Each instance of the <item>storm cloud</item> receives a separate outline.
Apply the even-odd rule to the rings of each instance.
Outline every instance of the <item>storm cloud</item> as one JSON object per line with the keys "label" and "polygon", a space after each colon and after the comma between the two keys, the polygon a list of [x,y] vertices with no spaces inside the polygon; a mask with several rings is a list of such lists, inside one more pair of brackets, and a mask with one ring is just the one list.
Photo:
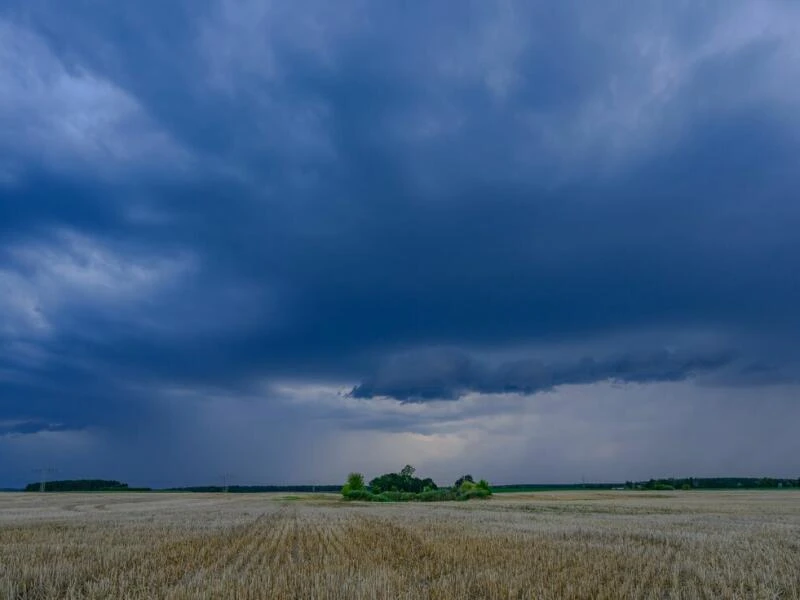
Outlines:
{"label": "storm cloud", "polygon": [[485,364],[467,355],[456,352],[440,352],[428,351],[416,356],[401,356],[389,361],[378,373],[351,390],[352,396],[358,398],[385,396],[404,401],[421,401],[433,399],[457,399],[468,393],[498,394],[509,393],[528,395],[566,385],[576,385],[610,381],[615,383],[681,381],[699,374],[713,372],[731,364],[732,356],[685,356],[665,351],[643,356],[622,356],[598,361],[591,358],[584,358],[573,364],[548,364],[532,359],[505,362],[498,365]]}
{"label": "storm cloud", "polygon": [[[792,414],[800,364],[796,333],[800,327],[800,221],[798,153],[800,146],[800,8],[774,1],[691,4],[644,2],[622,8],[578,0],[559,3],[513,2],[421,3],[172,1],[131,5],[27,0],[0,4],[0,424],[0,482],[20,483],[35,465],[61,461],[61,470],[156,482],[204,480],[236,463],[244,480],[283,481],[342,476],[368,439],[384,461],[429,463],[447,475],[462,465],[450,440],[470,435],[474,402],[495,433],[484,464],[507,477],[576,478],[576,462],[533,473],[504,461],[502,420],[561,396],[563,413],[543,417],[565,430],[581,420],[567,404],[598,390],[591,418],[599,427],[585,442],[602,448],[620,420],[618,395],[649,408],[629,423],[638,430],[596,473],[647,477],[690,466],[689,458],[645,452],[643,440],[666,419],[726,420],[726,432],[781,428],[781,414]],[[769,449],[752,441],[758,467],[789,476],[796,443],[786,440]],[[697,456],[716,456],[705,472],[736,474],[744,468],[730,454],[709,452],[724,441],[720,432],[692,445]],[[681,403],[651,399],[677,386],[686,392]],[[294,455],[291,465],[277,457],[282,446]],[[314,466],[310,440],[325,460]],[[635,465],[620,458],[635,452],[642,459]],[[728,409],[719,394],[738,398]]]}

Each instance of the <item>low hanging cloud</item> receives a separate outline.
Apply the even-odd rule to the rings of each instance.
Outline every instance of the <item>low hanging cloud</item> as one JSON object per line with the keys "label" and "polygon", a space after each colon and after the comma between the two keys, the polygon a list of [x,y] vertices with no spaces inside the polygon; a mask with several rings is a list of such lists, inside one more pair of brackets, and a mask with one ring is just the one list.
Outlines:
{"label": "low hanging cloud", "polygon": [[550,363],[535,359],[521,359],[492,364],[458,351],[429,350],[417,353],[404,354],[390,359],[374,374],[352,389],[350,395],[356,398],[388,397],[405,402],[422,402],[432,400],[456,400],[470,393],[493,394],[511,393],[529,395],[567,385],[589,384],[599,382],[637,383],[682,381],[697,375],[710,373],[731,365],[735,358],[731,353],[695,354],[663,350],[647,354],[627,355],[597,359],[585,357],[577,361]]}

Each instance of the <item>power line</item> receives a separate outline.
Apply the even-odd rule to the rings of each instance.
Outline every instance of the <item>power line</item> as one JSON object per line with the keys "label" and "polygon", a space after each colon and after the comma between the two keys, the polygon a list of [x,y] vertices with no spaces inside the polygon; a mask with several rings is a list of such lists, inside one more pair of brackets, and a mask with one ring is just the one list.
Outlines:
{"label": "power line", "polygon": [[55,475],[58,471],[58,469],[51,467],[44,467],[42,468],[34,469],[34,471],[40,475],[40,487],[39,491],[43,494],[46,490],[47,475]]}
{"label": "power line", "polygon": [[223,484],[223,493],[228,493],[229,491],[229,482],[230,480],[233,476],[233,474],[229,472],[225,472],[219,476],[221,480],[222,478]]}

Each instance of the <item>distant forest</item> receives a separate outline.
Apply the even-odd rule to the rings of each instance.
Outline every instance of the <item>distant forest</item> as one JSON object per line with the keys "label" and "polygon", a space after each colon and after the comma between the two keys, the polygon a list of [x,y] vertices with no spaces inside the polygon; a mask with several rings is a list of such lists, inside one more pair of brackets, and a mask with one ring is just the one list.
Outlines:
{"label": "distant forest", "polygon": [[332,485],[288,485],[284,486],[272,485],[251,485],[249,486],[228,486],[227,488],[220,486],[204,486],[182,487],[165,489],[160,491],[177,492],[193,492],[212,493],[217,492],[244,493],[288,492],[338,492],[342,486]]}
{"label": "distant forest", "polygon": [[800,487],[800,479],[762,478],[740,478],[734,477],[712,478],[697,478],[689,477],[683,478],[651,479],[645,482],[626,482],[625,487],[633,489],[666,490],[673,489],[769,489],[792,488]]}
{"label": "distant forest", "polygon": [[[123,483],[115,480],[88,479],[72,480],[46,481],[44,491],[49,492],[95,491],[150,491],[150,488],[131,488],[127,483]],[[36,483],[29,483],[23,490],[27,492],[39,492],[41,489],[41,481]]]}
{"label": "distant forest", "polygon": [[630,481],[615,483],[536,484],[493,485],[492,489],[497,493],[501,493],[545,491],[564,491],[585,489],[592,490],[609,490],[618,489],[641,490],[679,490],[706,489],[710,490],[733,489],[783,489],[800,488],[800,479],[773,478],[731,477],[705,478],[686,477],[688,478],[670,478],[652,479],[644,481]]}
{"label": "distant forest", "polygon": [[[689,477],[685,478],[668,478],[612,483],[538,484],[493,485],[492,490],[497,493],[548,491],[629,489],[634,490],[677,490],[762,489],[800,489],[800,479],[774,478],[753,478],[735,477],[701,478]],[[341,486],[336,485],[276,485],[218,486],[195,486],[171,488],[155,490],[145,487],[131,487],[126,483],[114,480],[90,479],[47,481],[45,487],[45,492],[133,492],[152,491],[177,492],[221,493],[226,491],[232,493],[303,492],[340,492]],[[40,492],[41,482],[27,484],[23,491],[30,492]]]}
{"label": "distant forest", "polygon": [[[271,485],[230,486],[196,486],[169,488],[155,490],[148,487],[131,487],[126,483],[114,480],[87,479],[73,480],[47,481],[45,485],[45,492],[140,492],[145,491],[219,493],[225,492],[236,493],[293,492],[338,492],[341,486],[333,485],[287,485],[283,486]],[[41,488],[41,482],[27,484],[23,491],[30,492],[39,492]]]}

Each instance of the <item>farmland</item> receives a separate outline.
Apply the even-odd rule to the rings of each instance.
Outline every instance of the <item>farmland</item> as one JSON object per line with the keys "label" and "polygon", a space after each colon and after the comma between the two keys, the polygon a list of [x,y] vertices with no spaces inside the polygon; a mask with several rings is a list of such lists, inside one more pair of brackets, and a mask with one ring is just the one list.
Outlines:
{"label": "farmland", "polygon": [[507,494],[489,500],[440,504],[371,504],[343,501],[334,495],[129,493],[125,494],[0,494],[0,598],[365,598],[800,598],[800,493],[793,491],[713,492],[574,492]]}

